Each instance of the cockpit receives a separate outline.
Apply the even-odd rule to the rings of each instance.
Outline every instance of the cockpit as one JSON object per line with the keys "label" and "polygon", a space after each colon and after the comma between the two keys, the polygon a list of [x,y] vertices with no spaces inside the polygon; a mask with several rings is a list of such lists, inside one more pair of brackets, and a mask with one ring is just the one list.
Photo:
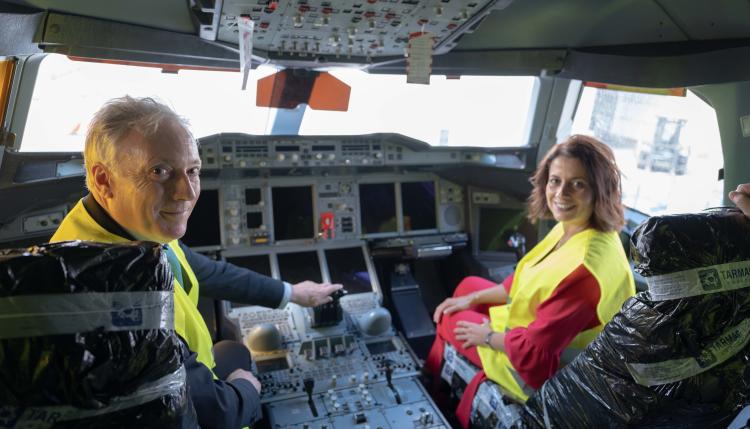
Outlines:
{"label": "cockpit", "polygon": [[[735,18],[750,13],[747,4],[728,0],[714,7],[653,0],[642,4],[495,0],[239,1],[201,0],[95,5],[85,1],[56,6],[33,0],[0,1],[0,236],[0,249],[32,249],[47,243],[78,202],[88,194],[83,148],[92,114],[106,101],[119,96],[155,97],[188,121],[200,162],[200,194],[180,243],[205,258],[245,269],[290,286],[305,281],[343,285],[326,304],[308,308],[291,302],[277,309],[205,295],[195,302],[213,344],[228,340],[241,344],[251,355],[249,369],[262,385],[260,428],[443,428],[466,426],[478,428],[533,427],[544,421],[496,384],[479,380],[481,369],[452,345],[444,347],[438,379],[447,398],[437,398],[423,372],[439,330],[432,315],[466,277],[480,277],[499,286],[514,275],[520,261],[554,230],[556,221],[529,219],[529,196],[535,186],[532,176],[549,152],[572,135],[590,135],[606,143],[620,171],[624,220],[617,237],[638,297],[648,296],[654,273],[643,270],[644,256],[633,250],[645,233],[638,226],[675,216],[730,204],[727,193],[749,179],[745,164],[750,154],[744,143],[750,133],[750,91],[746,80],[749,27]],[[50,404],[23,404],[0,376],[0,427],[19,428],[25,408]],[[681,331],[675,350],[689,350],[702,368],[713,367],[705,352],[720,347],[695,333]],[[716,406],[724,413],[705,424],[726,427],[749,403]],[[658,425],[659,419],[613,413],[610,423]],[[649,415],[677,415],[672,402],[656,402]],[[560,427],[587,420],[579,409],[551,425]],[[540,407],[551,397],[538,392],[528,403]],[[733,331],[721,330],[711,340],[731,342]],[[632,401],[659,396],[664,392],[655,387]],[[471,388],[475,399],[459,406],[462,393]],[[745,325],[740,324],[735,338],[746,338]],[[733,354],[748,354],[746,340]],[[47,417],[47,427],[68,424]],[[455,416],[463,405],[469,417]],[[492,346],[491,334],[482,346]]]}

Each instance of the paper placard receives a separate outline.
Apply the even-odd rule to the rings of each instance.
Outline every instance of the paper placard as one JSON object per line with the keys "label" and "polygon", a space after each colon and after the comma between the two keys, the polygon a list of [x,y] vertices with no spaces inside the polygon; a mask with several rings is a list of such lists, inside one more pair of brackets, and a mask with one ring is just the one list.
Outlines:
{"label": "paper placard", "polygon": [[434,34],[427,32],[418,32],[410,34],[407,50],[407,83],[425,84],[429,84],[432,65],[433,46]]}
{"label": "paper placard", "polygon": [[248,17],[241,17],[238,21],[240,57],[240,63],[242,78],[242,84],[241,89],[245,90],[246,88],[250,69],[252,68],[252,58],[253,42],[254,22]]}

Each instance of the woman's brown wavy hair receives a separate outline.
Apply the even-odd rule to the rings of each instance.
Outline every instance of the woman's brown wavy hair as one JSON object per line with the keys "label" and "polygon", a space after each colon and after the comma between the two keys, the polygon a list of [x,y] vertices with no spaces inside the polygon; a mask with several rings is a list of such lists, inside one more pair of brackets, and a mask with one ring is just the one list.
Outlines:
{"label": "woman's brown wavy hair", "polygon": [[553,217],[546,201],[545,191],[549,175],[550,163],[559,156],[564,156],[578,159],[583,165],[587,173],[593,196],[593,210],[589,225],[600,231],[619,231],[624,225],[623,205],[621,199],[621,173],[616,164],[613,152],[609,147],[593,137],[582,135],[572,135],[567,140],[554,146],[543,159],[530,180],[534,187],[528,200],[528,218],[533,224],[539,219],[548,219]]}

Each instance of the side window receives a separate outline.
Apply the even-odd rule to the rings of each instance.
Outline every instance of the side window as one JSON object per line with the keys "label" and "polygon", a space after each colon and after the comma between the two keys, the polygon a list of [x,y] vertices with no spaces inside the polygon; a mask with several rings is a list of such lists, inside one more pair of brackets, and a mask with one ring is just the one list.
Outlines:
{"label": "side window", "polygon": [[722,204],[723,185],[718,179],[718,171],[724,164],[717,120],[714,109],[690,91],[683,97],[635,93],[585,87],[574,118],[572,133],[593,135],[611,147],[615,154],[619,166],[623,173],[623,201],[626,206],[649,215],[655,215],[694,212]]}

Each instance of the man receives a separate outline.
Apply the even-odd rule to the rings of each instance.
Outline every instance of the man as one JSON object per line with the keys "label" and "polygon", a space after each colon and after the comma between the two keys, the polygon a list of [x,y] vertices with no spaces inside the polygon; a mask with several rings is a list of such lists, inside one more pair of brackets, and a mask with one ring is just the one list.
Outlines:
{"label": "man", "polygon": [[319,284],[308,281],[292,285],[222,262],[217,262],[191,251],[177,240],[185,234],[188,219],[200,193],[200,160],[196,143],[183,120],[168,107],[150,98],[132,98],[127,96],[109,101],[94,115],[86,138],[84,154],[87,186],[90,192],[67,214],[51,241],[72,240],[76,239],[115,243],[136,240],[145,240],[163,243],[175,277],[175,330],[190,350],[185,362],[188,388],[201,428],[237,428],[249,425],[260,417],[260,383],[250,372],[240,368],[235,369],[222,381],[214,373],[215,364],[210,335],[197,307],[199,292],[206,296],[272,307],[283,307],[289,301],[305,306],[314,306],[332,301],[330,295],[342,285]]}

